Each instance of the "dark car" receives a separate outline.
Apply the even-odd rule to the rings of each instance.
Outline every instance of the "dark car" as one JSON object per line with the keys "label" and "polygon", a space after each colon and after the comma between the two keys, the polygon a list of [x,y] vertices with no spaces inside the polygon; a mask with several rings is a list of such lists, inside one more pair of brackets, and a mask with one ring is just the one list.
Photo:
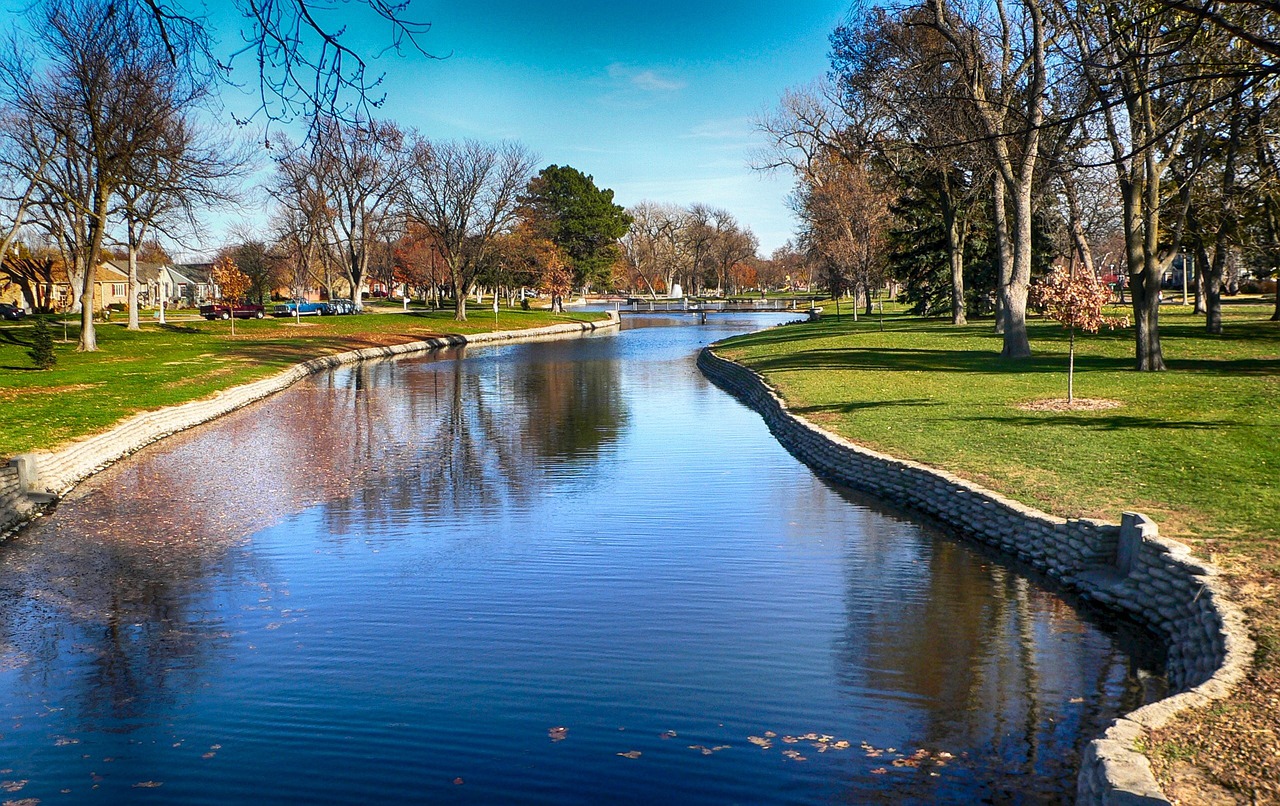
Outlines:
{"label": "dark car", "polygon": [[324,303],[320,313],[324,315],[347,315],[356,313],[355,305],[351,300],[345,299],[333,299]]}
{"label": "dark car", "polygon": [[22,319],[26,314],[25,309],[9,303],[0,303],[0,319],[15,321]]}
{"label": "dark car", "polygon": [[199,308],[200,315],[209,320],[221,319],[226,320],[232,317],[246,319],[250,318],[261,319],[265,317],[265,310],[262,305],[240,304],[233,306],[223,303],[203,305]]}

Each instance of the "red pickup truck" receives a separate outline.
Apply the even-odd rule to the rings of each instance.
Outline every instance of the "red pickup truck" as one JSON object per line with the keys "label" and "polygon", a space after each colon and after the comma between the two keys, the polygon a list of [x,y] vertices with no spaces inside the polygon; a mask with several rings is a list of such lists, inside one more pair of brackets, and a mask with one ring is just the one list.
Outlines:
{"label": "red pickup truck", "polygon": [[262,305],[246,304],[237,304],[233,306],[223,303],[204,305],[199,307],[200,315],[209,320],[219,319],[226,320],[233,316],[237,318],[246,319],[252,318],[257,319],[263,319],[266,311]]}

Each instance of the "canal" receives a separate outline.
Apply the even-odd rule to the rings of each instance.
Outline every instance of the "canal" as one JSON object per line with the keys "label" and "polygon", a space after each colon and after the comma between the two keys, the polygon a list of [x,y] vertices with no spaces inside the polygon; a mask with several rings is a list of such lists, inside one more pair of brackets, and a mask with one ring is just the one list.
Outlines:
{"label": "canal", "polygon": [[1070,801],[1080,749],[1111,717],[1155,695],[1159,663],[1139,636],[1101,626],[1062,598],[982,552],[817,478],[772,439],[759,417],[704,380],[693,362],[701,345],[781,318],[727,315],[701,327],[682,317],[629,318],[622,333],[364,364],[313,377],[268,400],[154,446],[78,487],[51,515],[0,547],[0,798],[28,803],[341,803],[362,802],[729,803]]}

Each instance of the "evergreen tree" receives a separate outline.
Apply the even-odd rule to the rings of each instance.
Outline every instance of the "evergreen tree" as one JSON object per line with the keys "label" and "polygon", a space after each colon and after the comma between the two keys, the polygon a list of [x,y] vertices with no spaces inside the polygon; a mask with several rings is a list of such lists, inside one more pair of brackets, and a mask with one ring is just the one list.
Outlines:
{"label": "evergreen tree", "polygon": [[547,239],[561,248],[572,264],[575,285],[580,287],[607,286],[611,281],[613,265],[619,253],[618,241],[629,229],[632,219],[622,207],[613,202],[613,190],[597,188],[593,178],[569,166],[549,165],[530,181],[525,195],[521,200],[524,207],[524,216],[539,237]]}
{"label": "evergreen tree", "polygon": [[44,318],[37,317],[34,323],[32,339],[32,349],[27,353],[37,368],[44,370],[53,368],[57,360],[53,344],[53,335]]}

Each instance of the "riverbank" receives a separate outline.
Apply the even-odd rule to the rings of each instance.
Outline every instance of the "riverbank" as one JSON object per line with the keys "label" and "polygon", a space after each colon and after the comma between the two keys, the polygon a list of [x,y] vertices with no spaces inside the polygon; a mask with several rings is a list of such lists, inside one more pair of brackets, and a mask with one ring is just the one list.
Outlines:
{"label": "riverbank", "polygon": [[98,353],[76,353],[79,325],[69,322],[64,342],[61,318],[49,319],[56,336],[57,367],[48,371],[35,370],[26,354],[31,340],[30,322],[0,325],[0,431],[0,463],[17,454],[33,451],[55,451],[71,442],[101,432],[135,414],[204,398],[218,391],[262,379],[308,359],[358,349],[407,343],[448,334],[464,336],[605,319],[605,314],[554,315],[544,311],[503,310],[495,317],[491,309],[476,309],[467,322],[454,322],[452,311],[418,311],[357,316],[292,318],[236,321],[233,337],[230,323],[189,317],[162,325],[147,322],[140,331],[127,331],[122,322],[97,325]]}
{"label": "riverbank", "polygon": [[[258,380],[235,385],[199,399],[142,412],[111,427],[53,452],[23,453],[0,469],[0,536],[19,528],[71,489],[75,484],[127,455],[166,436],[216,418],[282,390],[312,373],[344,364],[398,356],[449,347],[571,337],[619,325],[618,318],[606,314],[586,321],[573,319],[518,329],[428,336],[414,340],[394,339],[383,334],[386,343],[338,352],[325,353]],[[288,440],[295,435],[281,435]]]}
{"label": "riverbank", "polygon": [[1190,792],[1213,790],[1227,798],[1268,800],[1280,797],[1280,754],[1276,753],[1280,709],[1274,692],[1280,687],[1276,582],[1280,580],[1280,531],[1273,514],[1280,510],[1280,491],[1274,481],[1280,447],[1270,436],[1280,424],[1280,328],[1266,320],[1271,310],[1258,305],[1228,308],[1225,337],[1205,337],[1198,319],[1173,307],[1161,313],[1168,373],[1132,373],[1130,332],[1078,339],[1076,391],[1079,396],[1116,401],[1118,408],[1089,411],[1055,411],[1035,403],[1065,396],[1066,337],[1057,326],[1034,321],[1030,327],[1035,359],[1011,364],[998,359],[999,341],[984,323],[964,327],[899,315],[855,323],[847,317],[730,339],[718,352],[761,373],[795,413],[858,445],[939,468],[1062,518],[1113,518],[1121,509],[1138,509],[1154,516],[1164,536],[1192,544],[1197,555],[1220,564],[1247,611],[1258,642],[1255,670],[1231,698],[1155,733],[1149,751],[1169,795],[1196,803]]}

